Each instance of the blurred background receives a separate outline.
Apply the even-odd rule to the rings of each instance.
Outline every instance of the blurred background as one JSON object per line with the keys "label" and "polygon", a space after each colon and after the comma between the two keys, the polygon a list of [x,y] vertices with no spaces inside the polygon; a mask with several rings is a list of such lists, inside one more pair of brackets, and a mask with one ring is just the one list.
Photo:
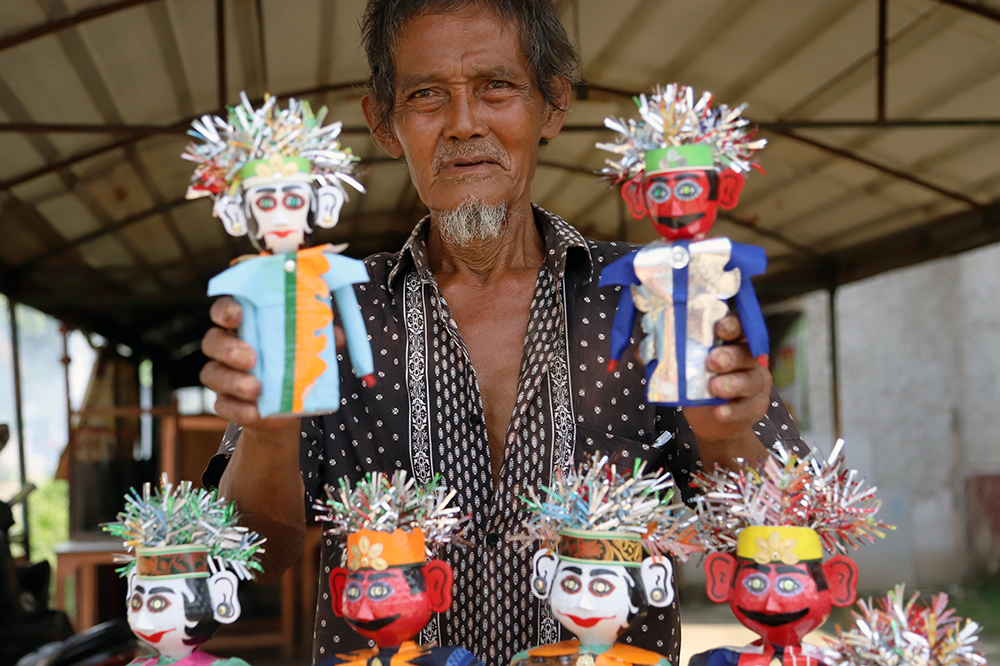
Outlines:
{"label": "blurred background", "polygon": [[[646,222],[631,220],[618,195],[593,175],[603,165],[604,116],[634,116],[633,96],[672,80],[714,93],[717,104],[740,105],[769,141],[735,211],[721,213],[713,233],[767,248],[770,267],[755,286],[768,311],[774,379],[809,442],[828,452],[838,435],[847,441],[847,461],[879,487],[884,519],[899,529],[857,557],[864,592],[880,593],[899,581],[924,590],[949,590],[960,609],[983,623],[986,642],[1000,642],[1000,221],[1000,0],[553,0],[584,61],[565,130],[542,153],[531,196],[536,203],[566,218],[588,236],[644,243],[657,237]],[[208,327],[206,281],[252,245],[226,235],[207,201],[183,199],[193,167],[180,158],[190,120],[238,102],[240,90],[258,104],[265,93],[307,99],[344,123],[343,142],[358,154],[366,195],[353,195],[335,229],[316,233],[319,242],[348,242],[350,256],[397,250],[425,211],[401,162],[387,159],[369,139],[358,105],[367,71],[358,43],[362,0],[4,0],[0,6],[0,423],[9,424],[10,442],[0,452],[0,499],[10,499],[28,481],[37,485],[14,529],[14,553],[51,562],[53,604],[67,608],[77,630],[121,613],[108,560],[110,549],[97,527],[115,515],[125,491],[164,472],[197,481],[226,424],[212,416],[213,397],[198,386],[200,338]],[[259,643],[290,653],[307,639],[316,571],[307,551],[306,563],[255,602],[263,619],[255,634]],[[700,616],[697,566],[680,569],[692,617]]]}

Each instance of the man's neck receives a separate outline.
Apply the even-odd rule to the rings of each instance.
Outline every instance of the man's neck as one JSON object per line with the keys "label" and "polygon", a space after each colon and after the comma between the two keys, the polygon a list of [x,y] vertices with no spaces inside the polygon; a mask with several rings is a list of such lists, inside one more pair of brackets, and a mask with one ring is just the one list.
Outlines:
{"label": "man's neck", "polygon": [[429,234],[427,243],[428,259],[432,273],[439,279],[457,280],[469,280],[484,284],[509,272],[527,269],[537,270],[544,258],[544,241],[537,227],[529,204],[523,207],[508,210],[507,217],[498,236],[463,245],[454,244],[442,234],[434,212],[431,213]]}

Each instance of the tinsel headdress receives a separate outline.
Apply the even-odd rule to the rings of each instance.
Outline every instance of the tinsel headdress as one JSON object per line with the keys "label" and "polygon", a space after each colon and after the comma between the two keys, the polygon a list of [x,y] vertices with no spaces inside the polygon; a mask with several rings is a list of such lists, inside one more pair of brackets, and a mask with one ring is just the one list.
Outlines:
{"label": "tinsel headdress", "polygon": [[702,146],[706,148],[710,163],[717,170],[732,169],[738,172],[747,172],[753,166],[750,161],[754,153],[766,145],[766,139],[754,139],[755,130],[748,130],[749,120],[741,116],[747,104],[732,108],[722,105],[712,108],[713,95],[705,91],[696,103],[693,88],[672,83],[664,87],[657,86],[651,96],[641,95],[635,100],[640,118],[625,120],[610,116],[605,119],[604,125],[619,134],[615,143],[598,143],[596,147],[617,154],[618,160],[608,159],[602,173],[616,181],[640,177],[647,168],[647,153],[660,152],[683,146]]}
{"label": "tinsel headdress", "polygon": [[462,537],[469,515],[462,516],[458,507],[448,506],[457,491],[444,488],[439,475],[435,475],[427,485],[421,486],[402,469],[390,475],[383,473],[369,473],[352,488],[345,478],[339,478],[338,487],[326,486],[326,499],[317,499],[312,506],[317,511],[316,520],[328,523],[323,534],[347,540],[344,556],[351,569],[367,568],[383,569],[389,566],[424,562],[424,557],[433,555],[432,548],[448,544],[467,545]]}
{"label": "tinsel headdress", "polygon": [[349,148],[342,148],[337,140],[343,125],[339,122],[323,125],[328,111],[325,106],[315,115],[307,101],[291,99],[285,109],[277,108],[277,98],[267,95],[262,106],[255,110],[244,92],[240,94],[241,104],[229,108],[227,118],[207,114],[193,121],[188,134],[193,137],[182,157],[197,164],[186,197],[212,196],[217,201],[228,198],[239,202],[242,197],[240,184],[247,178],[256,176],[297,178],[323,185],[333,185],[342,190],[345,182],[363,193],[364,189],[350,174],[357,159]]}
{"label": "tinsel headdress", "polygon": [[859,611],[852,612],[855,618],[854,626],[845,631],[837,627],[838,637],[824,650],[824,662],[836,666],[978,666],[987,664],[987,660],[977,649],[978,634],[981,628],[978,624],[968,619],[963,623],[954,610],[947,608],[948,598],[946,594],[935,595],[929,604],[918,599],[919,594],[914,594],[907,602],[904,586],[900,585],[875,603],[871,600],[858,602]]}
{"label": "tinsel headdress", "polygon": [[838,440],[830,455],[826,458],[816,449],[800,459],[781,448],[757,466],[731,470],[718,468],[713,472],[701,472],[693,475],[692,484],[705,492],[695,498],[702,531],[714,551],[736,552],[740,535],[746,528],[783,526],[813,530],[819,538],[815,545],[831,553],[846,553],[885,536],[883,530],[895,528],[875,519],[880,503],[875,497],[876,487],[868,487],[857,471],[846,468],[842,440]]}
{"label": "tinsel headdress", "polygon": [[522,524],[523,533],[508,536],[509,540],[522,542],[524,547],[536,542],[554,544],[561,556],[585,560],[596,559],[635,563],[641,561],[642,548],[654,555],[673,555],[683,560],[704,549],[696,542],[695,517],[681,502],[672,503],[675,493],[674,482],[668,471],[645,474],[645,461],[637,461],[631,468],[618,466],[605,455],[595,452],[587,462],[567,471],[557,469],[551,486],[542,488],[541,496],[530,487],[528,497],[523,497],[531,514]]}
{"label": "tinsel headdress", "polygon": [[251,579],[254,571],[263,572],[258,557],[265,539],[247,528],[239,525],[235,504],[217,496],[217,492],[193,488],[190,481],[182,481],[175,485],[169,482],[165,473],[155,491],[149,482],[145,483],[141,494],[133,488],[125,497],[127,506],[117,515],[117,521],[103,525],[104,530],[123,540],[125,549],[134,556],[120,556],[127,564],[118,570],[124,577],[138,565],[138,575],[170,577],[201,577],[221,568],[230,568],[242,579]]}

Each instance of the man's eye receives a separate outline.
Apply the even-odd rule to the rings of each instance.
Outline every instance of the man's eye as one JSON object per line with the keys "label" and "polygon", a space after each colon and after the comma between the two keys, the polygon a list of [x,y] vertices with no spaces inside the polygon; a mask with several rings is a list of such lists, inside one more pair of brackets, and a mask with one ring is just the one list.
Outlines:
{"label": "man's eye", "polygon": [[561,581],[561,586],[564,591],[569,594],[576,594],[581,588],[581,581],[576,575],[569,575]]}
{"label": "man's eye", "polygon": [[796,579],[789,577],[781,577],[776,582],[775,587],[779,594],[786,596],[793,596],[799,593],[802,589],[802,584]]}
{"label": "man's eye", "polygon": [[142,598],[140,594],[136,593],[130,598],[129,605],[132,611],[139,611],[142,606]]}
{"label": "man's eye", "polygon": [[345,591],[345,594],[348,600],[354,601],[361,597],[362,592],[361,587],[356,583],[352,583],[354,584],[349,585]]}
{"label": "man's eye", "polygon": [[305,199],[300,195],[293,193],[287,193],[283,200],[285,207],[291,210],[295,210],[300,208],[305,204]]}
{"label": "man's eye", "polygon": [[487,86],[491,89],[501,89],[509,87],[508,82],[500,80],[491,81]]}
{"label": "man's eye", "polygon": [[702,192],[702,188],[699,184],[692,180],[685,179],[676,184],[674,190],[675,196],[682,201],[690,201],[699,197]]}
{"label": "man's eye", "polygon": [[147,607],[150,612],[157,613],[165,610],[172,604],[164,597],[159,595],[151,596],[147,603]]}
{"label": "man's eye", "polygon": [[258,207],[262,210],[267,211],[273,209],[276,205],[276,201],[274,197],[269,195],[267,195],[259,198],[256,203]]}
{"label": "man's eye", "polygon": [[670,198],[670,188],[662,183],[654,183],[648,192],[649,198],[655,203],[663,203]]}
{"label": "man's eye", "polygon": [[379,600],[384,599],[392,594],[393,590],[389,585],[382,583],[373,583],[368,589],[368,595],[371,600]]}
{"label": "man's eye", "polygon": [[767,590],[768,584],[768,578],[760,574],[755,574],[747,577],[744,581],[744,586],[751,594],[760,594]]}
{"label": "man's eye", "polygon": [[589,590],[594,596],[601,597],[609,595],[610,593],[614,591],[615,587],[612,583],[602,578],[598,578],[591,581],[589,585]]}

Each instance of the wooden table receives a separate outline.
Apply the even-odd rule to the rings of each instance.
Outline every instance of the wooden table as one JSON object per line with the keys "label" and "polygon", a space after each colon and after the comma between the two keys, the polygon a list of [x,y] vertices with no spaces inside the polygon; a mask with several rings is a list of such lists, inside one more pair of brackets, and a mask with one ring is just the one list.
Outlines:
{"label": "wooden table", "polygon": [[65,610],[65,584],[67,576],[73,575],[75,582],[75,598],[74,611],[70,616],[71,623],[77,632],[91,627],[97,624],[97,566],[102,565],[114,565],[114,554],[123,552],[121,539],[104,539],[95,537],[91,539],[76,539],[61,543],[54,549],[57,556],[55,601],[56,609]]}

